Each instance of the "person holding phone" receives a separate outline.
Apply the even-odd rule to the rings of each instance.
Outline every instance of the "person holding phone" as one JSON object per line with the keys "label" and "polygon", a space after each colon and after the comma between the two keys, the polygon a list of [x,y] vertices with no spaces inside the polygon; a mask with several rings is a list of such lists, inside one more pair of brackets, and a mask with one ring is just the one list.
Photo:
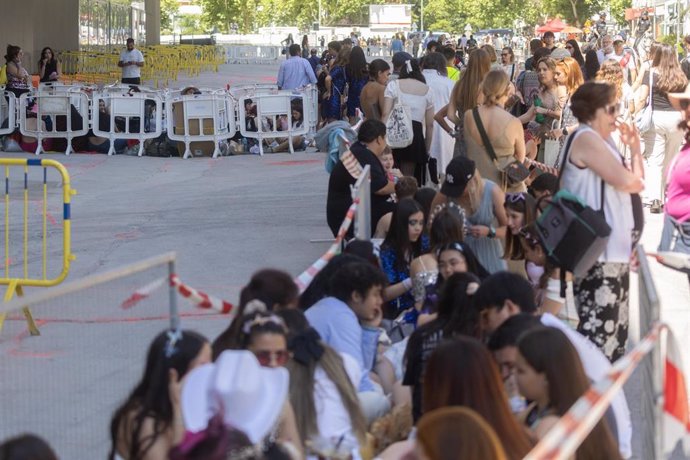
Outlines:
{"label": "person holding phone", "polygon": [[122,74],[121,83],[126,84],[141,85],[141,69],[144,65],[144,56],[139,50],[134,47],[134,38],[128,38],[126,42],[126,50],[121,51],[118,67],[122,68]]}

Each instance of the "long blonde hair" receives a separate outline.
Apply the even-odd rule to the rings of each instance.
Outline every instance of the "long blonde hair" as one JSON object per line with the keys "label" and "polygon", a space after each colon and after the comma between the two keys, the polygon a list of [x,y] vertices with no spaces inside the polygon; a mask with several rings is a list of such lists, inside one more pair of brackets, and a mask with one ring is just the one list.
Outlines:
{"label": "long blonde hair", "polygon": [[478,93],[478,89],[482,81],[491,68],[491,62],[489,54],[484,49],[476,49],[470,53],[467,67],[454,87],[450,97],[455,102],[458,118],[462,119],[466,111],[477,106]]}
{"label": "long blonde hair", "polygon": [[487,73],[481,85],[481,89],[484,96],[484,106],[495,106],[500,98],[507,95],[510,88],[510,82],[507,74],[501,69],[495,69]]}

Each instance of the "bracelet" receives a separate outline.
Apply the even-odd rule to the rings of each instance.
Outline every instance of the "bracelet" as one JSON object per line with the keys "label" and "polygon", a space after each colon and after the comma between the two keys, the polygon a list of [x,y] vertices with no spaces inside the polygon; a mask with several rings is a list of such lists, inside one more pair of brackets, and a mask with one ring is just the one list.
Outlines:
{"label": "bracelet", "polygon": [[409,278],[404,279],[402,282],[404,288],[409,291],[412,287],[412,282],[411,278],[407,277]]}

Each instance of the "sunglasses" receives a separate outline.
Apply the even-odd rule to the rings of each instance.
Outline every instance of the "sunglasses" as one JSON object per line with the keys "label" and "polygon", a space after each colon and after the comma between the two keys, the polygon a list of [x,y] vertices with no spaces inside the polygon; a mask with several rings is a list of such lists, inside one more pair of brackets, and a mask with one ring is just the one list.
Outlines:
{"label": "sunglasses", "polygon": [[510,54],[508,53],[501,53],[501,56],[510,56]]}
{"label": "sunglasses", "polygon": [[278,366],[282,366],[285,365],[290,357],[288,350],[273,351],[263,351],[255,351],[254,353],[257,359],[261,366],[266,367],[270,366],[273,363]]}
{"label": "sunglasses", "polygon": [[566,45],[565,48],[568,49],[573,49],[573,46],[569,45]]}
{"label": "sunglasses", "polygon": [[613,104],[605,107],[604,108],[605,112],[609,115],[612,116],[618,114],[619,110],[619,105],[617,104]]}

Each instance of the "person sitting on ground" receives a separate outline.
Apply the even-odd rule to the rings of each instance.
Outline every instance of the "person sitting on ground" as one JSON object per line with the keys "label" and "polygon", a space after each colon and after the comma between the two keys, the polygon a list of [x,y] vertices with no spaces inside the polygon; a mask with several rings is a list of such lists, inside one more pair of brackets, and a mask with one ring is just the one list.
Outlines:
{"label": "person sitting on ground", "polygon": [[[538,313],[532,286],[528,281],[519,275],[507,272],[500,272],[493,275],[483,281],[474,298],[474,304],[479,313],[480,319],[480,326],[485,337],[489,336],[509,318],[520,313],[534,315]],[[611,368],[611,364],[601,350],[585,337],[568,326],[559,319],[548,313],[540,315],[540,322],[545,326],[558,328],[564,332],[578,351],[588,377],[592,381],[599,381],[607,375]],[[631,457],[631,445],[632,427],[628,408],[624,393],[622,391],[613,398],[612,407],[616,419],[617,435],[621,455],[625,458]]]}
{"label": "person sitting on ground", "polygon": [[262,269],[253,274],[248,284],[242,288],[237,309],[237,314],[228,326],[215,340],[212,346],[214,360],[224,351],[230,349],[241,349],[239,338],[241,333],[243,317],[248,304],[253,300],[257,300],[263,303],[268,311],[278,311],[284,309],[296,308],[298,303],[299,291],[291,276],[287,273],[277,269]]}
{"label": "person sitting on ground", "polygon": [[[588,389],[590,385],[577,352],[565,334],[558,329],[547,327],[540,327],[531,330],[522,335],[517,344],[518,352],[516,358],[517,385],[520,392],[526,399],[534,402],[526,414],[525,424],[529,426],[538,439],[542,439],[559,421]],[[595,458],[622,459],[606,420],[599,420],[592,430],[578,447],[575,456],[575,460],[582,460]]]}
{"label": "person sitting on ground", "polygon": [[360,445],[365,445],[367,425],[359,403],[356,388],[361,378],[361,372],[355,359],[347,354],[337,352],[322,341],[317,331],[311,328],[304,314],[298,310],[284,310],[278,313],[288,328],[288,346],[291,356],[286,365],[290,373],[290,400],[294,409],[298,429],[302,442],[316,448],[320,441],[326,440],[332,443],[343,442],[352,449],[352,458],[359,458]]}
{"label": "person sitting on ground", "polygon": [[380,257],[383,270],[387,277],[389,285],[385,292],[385,299],[389,302],[383,316],[387,319],[395,319],[401,314],[405,314],[405,323],[416,324],[418,312],[414,308],[414,297],[408,292],[412,287],[409,269],[411,261],[429,250],[429,239],[424,233],[424,215],[420,205],[410,198],[399,201],[391,219],[391,226],[381,247]]}
{"label": "person sitting on ground", "polygon": [[[393,181],[389,181],[384,170],[379,158],[386,148],[386,125],[379,120],[366,120],[361,125],[358,134],[358,140],[350,148],[350,152],[361,166],[370,165],[371,209],[372,233],[382,215],[393,210],[394,204],[388,201],[390,194],[394,192],[395,185]],[[334,167],[329,178],[326,213],[328,225],[335,237],[352,203],[351,186],[355,184],[358,178],[356,171],[350,172],[341,160]],[[347,233],[352,236],[352,227]]]}
{"label": "person sitting on ground", "polygon": [[[287,348],[287,337],[288,329],[281,317],[274,313],[268,312],[264,303],[258,300],[252,300],[246,308],[242,321],[242,325],[238,339],[240,345],[239,349],[247,350],[253,353],[261,366],[268,368],[277,368],[284,367],[290,358],[290,354]],[[297,427],[294,411],[290,401],[286,401],[273,434],[276,439],[283,443],[290,444],[301,451],[302,443]]]}
{"label": "person sitting on ground", "polygon": [[[293,100],[291,103],[292,129],[298,129],[302,127],[304,122],[303,105],[301,100]],[[285,152],[289,150],[289,138],[277,138],[271,145],[270,147],[263,150],[269,153]],[[293,148],[297,151],[305,150],[307,146],[304,136],[300,135],[292,137]],[[279,120],[281,130],[286,131],[291,130],[287,125],[287,117],[281,117]]]}
{"label": "person sitting on ground", "polygon": [[[110,141],[108,138],[96,136],[92,128],[87,135],[87,144],[86,148],[88,151],[92,151],[100,153],[108,153],[110,148]],[[105,132],[109,132],[111,128],[111,116],[105,100],[101,98],[98,102],[98,130]],[[127,139],[115,139],[114,142],[115,153],[122,153],[127,147]],[[119,129],[115,125],[115,132],[119,132]]]}
{"label": "person sitting on ground", "polygon": [[45,47],[41,52],[41,58],[38,63],[39,72],[40,83],[57,82],[62,75],[61,64],[55,55],[54,51],[49,47]]}
{"label": "person sitting on ground", "polygon": [[459,334],[478,337],[478,317],[472,305],[472,298],[479,286],[480,282],[479,278],[470,273],[458,273],[449,277],[444,286],[436,310],[436,318],[430,322],[421,326],[412,333],[407,344],[404,360],[404,371],[403,385],[412,387],[412,400],[413,420],[418,421],[422,413],[422,394],[424,370],[428,358],[440,343],[444,340]]}
{"label": "person sitting on ground", "polygon": [[358,386],[358,394],[362,408],[369,423],[386,413],[390,408],[390,404],[379,385],[373,382],[371,370],[374,363],[379,332],[377,328],[382,316],[382,291],[386,283],[385,274],[364,259],[346,264],[336,271],[331,278],[328,290],[329,296],[320,300],[305,312],[310,324],[319,334],[324,342],[338,352],[348,354],[356,360],[362,376]]}
{"label": "person sitting on ground", "polygon": [[486,420],[496,432],[509,459],[516,460],[524,458],[534,445],[526,430],[512,415],[498,369],[486,347],[477,339],[464,336],[459,336],[451,340],[439,345],[427,360],[423,383],[422,408],[424,414],[443,407],[456,406],[466,407],[475,411]]}
{"label": "person sitting on ground", "polygon": [[[395,193],[391,197],[395,203],[407,198],[412,200],[418,189],[417,180],[413,177],[407,176],[403,176],[395,181]],[[390,212],[381,217],[376,227],[374,238],[385,239],[389,231],[393,214],[393,212]]]}
{"label": "person sitting on ground", "polygon": [[5,460],[58,460],[58,457],[48,443],[38,436],[31,434],[26,434],[10,438],[0,443],[0,459]]}
{"label": "person sitting on ground", "polygon": [[198,333],[187,330],[168,330],[158,334],[150,345],[142,378],[128,397],[115,411],[110,424],[111,447],[108,458],[114,460],[119,457],[126,460],[141,460],[165,458],[170,450],[182,441],[184,434],[184,428],[180,403],[180,382],[189,371],[211,361],[211,348],[207,340]]}

